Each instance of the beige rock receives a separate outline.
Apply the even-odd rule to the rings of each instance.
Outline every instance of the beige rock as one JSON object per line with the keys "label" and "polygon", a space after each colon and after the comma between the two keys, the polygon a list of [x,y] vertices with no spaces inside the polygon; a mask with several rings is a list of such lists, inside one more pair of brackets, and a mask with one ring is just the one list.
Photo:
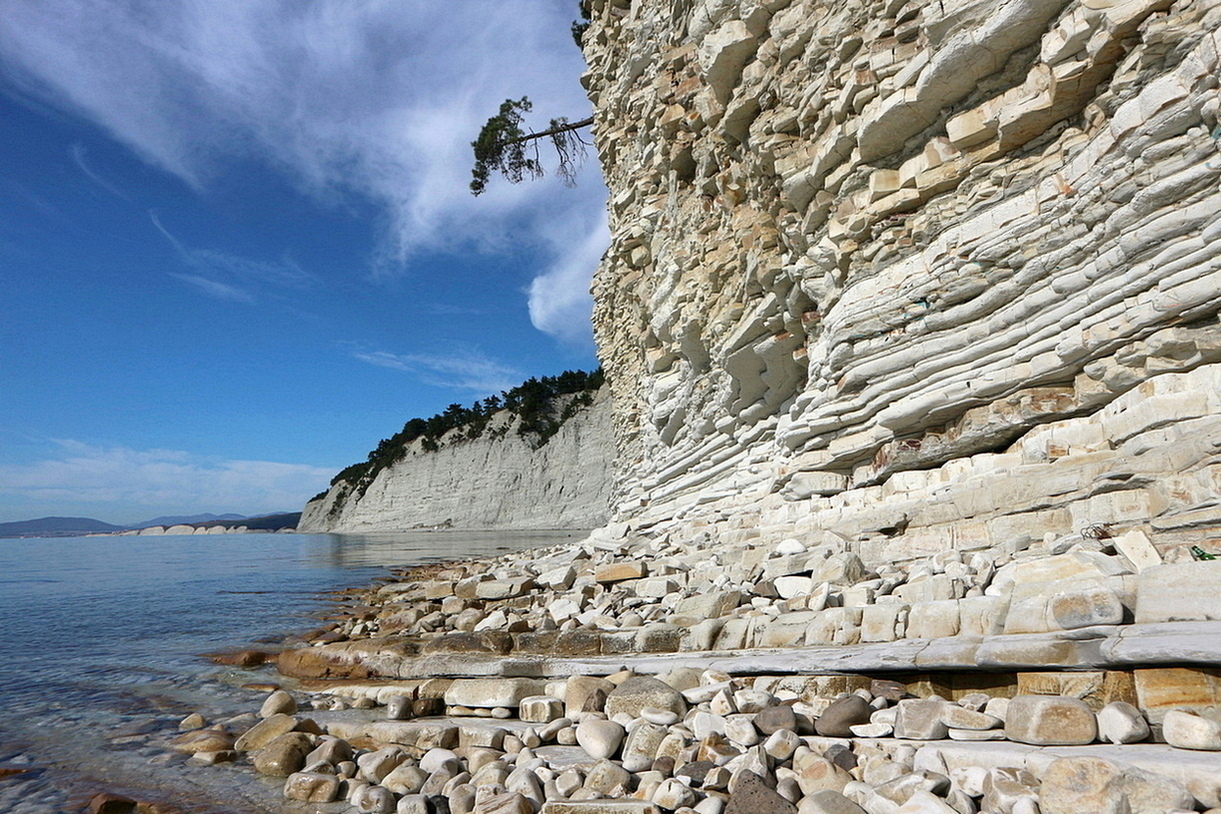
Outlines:
{"label": "beige rock", "polygon": [[1005,719],[1005,734],[1008,739],[1023,743],[1038,745],[1068,745],[1093,743],[1097,736],[1097,719],[1086,703],[1078,699],[1050,696],[1020,695],[1010,699]]}
{"label": "beige rock", "polygon": [[333,774],[310,772],[297,772],[288,776],[283,789],[283,796],[288,799],[307,802],[326,803],[332,802],[337,798],[339,791],[339,779]]}
{"label": "beige rock", "polygon": [[1196,750],[1221,751],[1221,722],[1188,711],[1172,710],[1165,714],[1162,722],[1163,734],[1167,743],[1180,748]]}

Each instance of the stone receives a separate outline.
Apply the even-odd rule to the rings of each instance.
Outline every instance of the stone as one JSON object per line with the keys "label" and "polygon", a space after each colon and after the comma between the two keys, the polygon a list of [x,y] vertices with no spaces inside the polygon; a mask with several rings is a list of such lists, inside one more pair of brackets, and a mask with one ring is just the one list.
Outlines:
{"label": "stone", "polygon": [[908,800],[898,807],[895,814],[960,814],[957,811],[936,795],[922,789],[918,789],[912,793]]}
{"label": "stone", "polygon": [[661,814],[660,809],[650,801],[623,799],[597,799],[584,801],[572,800],[550,800],[543,807],[540,814]]}
{"label": "stone", "polygon": [[572,676],[566,680],[564,696],[566,717],[575,718],[579,712],[585,711],[587,706],[596,693],[601,693],[601,704],[596,705],[598,711],[602,711],[607,695],[615,689],[615,685],[603,678],[592,676]]}
{"label": "stone", "polygon": [[412,717],[413,709],[412,698],[402,695],[394,695],[386,700],[386,717],[391,720],[405,720]]}
{"label": "stone", "polygon": [[724,814],[796,814],[797,807],[766,785],[762,778],[750,771],[743,771],[735,775],[735,782],[724,810]]}
{"label": "stone", "polygon": [[1097,712],[1099,740],[1117,744],[1133,743],[1147,740],[1150,735],[1150,728],[1143,714],[1134,705],[1121,701],[1116,701],[1108,704]]}
{"label": "stone", "polygon": [[768,705],[756,714],[753,722],[758,731],[765,735],[770,735],[781,730],[787,730],[796,731],[798,726],[797,717],[791,705]]}
{"label": "stone", "polygon": [[1074,591],[1056,593],[1049,603],[1049,612],[1055,624],[1059,627],[1068,630],[1099,625],[1118,625],[1124,621],[1124,608],[1118,596],[1109,589],[1095,586],[1082,588]]}
{"label": "stone", "polygon": [[995,767],[990,769],[984,777],[982,787],[983,795],[980,807],[982,811],[1014,811],[1023,799],[1037,800],[1041,783],[1028,770],[1008,767]]}
{"label": "stone", "polygon": [[1087,812],[1102,814],[1118,814],[1125,810],[1121,784],[1118,782],[1121,772],[1113,762],[1091,757],[1072,757],[1058,759],[1051,762],[1043,774],[1039,796],[1040,809],[1045,814],[1081,814]]}
{"label": "stone", "polygon": [[360,755],[355,759],[362,777],[374,783],[378,783],[406,759],[407,755],[402,748],[395,746],[389,746]]}
{"label": "stone", "polygon": [[1166,742],[1175,747],[1194,750],[1213,751],[1221,751],[1221,722],[1201,716],[1193,712],[1182,710],[1169,710],[1162,721],[1162,732]]}
{"label": "stone", "polygon": [[185,731],[203,728],[206,724],[204,717],[198,712],[194,712],[183,718],[178,724],[178,728]]}
{"label": "stone", "polygon": [[297,702],[288,692],[281,690],[276,690],[267,697],[261,706],[258,715],[264,719],[276,714],[294,715],[298,708]]}
{"label": "stone", "polygon": [[461,706],[473,708],[494,708],[498,707],[517,708],[523,699],[544,694],[542,682],[533,679],[521,678],[467,678],[454,680],[444,692],[445,703],[450,706]]}
{"label": "stone", "polygon": [[239,752],[253,751],[266,745],[279,736],[292,731],[297,727],[298,721],[295,717],[279,713],[267,717],[249,729],[231,745]]}
{"label": "stone", "polygon": [[896,738],[919,740],[939,740],[948,737],[948,727],[940,720],[947,704],[943,699],[931,698],[927,699],[907,699],[898,701],[893,733]]}
{"label": "stone", "polygon": [[956,636],[959,632],[961,620],[958,600],[942,600],[938,601],[914,603],[910,606],[906,630],[907,638],[934,639]]}
{"label": "stone", "polygon": [[608,796],[618,788],[625,788],[631,783],[632,775],[621,766],[607,760],[600,760],[587,771],[583,787],[596,793],[600,796]]}
{"label": "stone", "polygon": [[329,763],[335,766],[342,762],[352,760],[353,752],[351,745],[345,740],[332,737],[323,737],[318,744],[306,757],[306,765],[320,761]]}
{"label": "stone", "polygon": [[171,748],[176,751],[188,754],[196,754],[206,752],[215,752],[236,749],[234,736],[230,733],[219,729],[205,729],[188,732],[175,738],[171,743]]}
{"label": "stone", "polygon": [[564,705],[561,700],[552,696],[541,695],[537,696],[531,696],[521,699],[518,710],[518,717],[523,721],[534,723],[549,723],[564,716]]}
{"label": "stone", "polygon": [[304,765],[305,757],[312,748],[309,734],[298,732],[291,732],[279,736],[253,753],[253,763],[257,772],[267,775],[285,777],[300,771]]}
{"label": "stone", "polygon": [[857,695],[851,694],[833,702],[814,722],[815,730],[819,735],[830,737],[849,737],[852,733],[850,727],[870,723],[870,717],[874,711],[869,702]]}
{"label": "stone", "polygon": [[1133,566],[1138,573],[1154,566],[1163,564],[1163,559],[1145,533],[1139,529],[1132,529],[1112,539],[1112,543],[1117,551],[1125,557]]}
{"label": "stone", "polygon": [[338,777],[332,774],[313,772],[296,772],[287,777],[282,793],[285,798],[305,802],[328,803],[337,799],[339,792],[340,785]]}
{"label": "stone", "polygon": [[868,814],[865,810],[839,792],[828,790],[823,790],[806,795],[800,802],[797,809],[798,814]]}
{"label": "stone", "polygon": [[374,785],[366,788],[355,798],[354,803],[357,810],[366,814],[394,814],[396,806],[396,799],[391,791],[383,787]]}
{"label": "stone", "polygon": [[1052,696],[1020,695],[1010,699],[1005,720],[1004,733],[1009,740],[1035,745],[1080,745],[1093,743],[1097,736],[1097,720],[1087,704],[1079,699]]}
{"label": "stone", "polygon": [[697,801],[697,797],[694,791],[679,781],[671,778],[663,780],[652,796],[652,801],[661,808],[667,811],[673,811],[677,809],[694,805]]}
{"label": "stone", "polygon": [[406,763],[401,763],[382,778],[378,784],[397,794],[414,794],[420,792],[430,777],[430,773],[419,766]]}
{"label": "stone", "polygon": [[622,750],[621,761],[623,768],[631,772],[640,772],[649,768],[657,756],[662,742],[668,734],[665,727],[642,722],[635,725],[628,734]]}
{"label": "stone", "polygon": [[621,713],[627,714],[634,718],[639,716],[643,708],[651,708],[669,710],[681,716],[686,714],[687,705],[681,693],[658,679],[647,676],[634,676],[613,689],[606,697],[606,713],[612,718]]}
{"label": "stone", "polygon": [[951,704],[945,704],[940,719],[949,729],[973,730],[990,730],[1003,727],[1004,722],[997,717]]}
{"label": "stone", "polygon": [[598,568],[595,572],[595,581],[606,584],[642,578],[647,575],[647,565],[645,561],[640,559],[629,559],[612,563]]}
{"label": "stone", "polygon": [[[432,814],[428,797],[421,794],[409,794],[399,798],[394,814]],[[474,802],[472,797],[471,804],[471,808],[473,809]],[[451,811],[454,810],[451,797]]]}
{"label": "stone", "polygon": [[582,721],[577,725],[576,734],[577,743],[587,754],[596,759],[609,759],[617,753],[626,735],[624,728],[613,721],[590,718]]}
{"label": "stone", "polygon": [[1139,573],[1135,619],[1136,624],[1179,621],[1221,620],[1221,560],[1156,565],[1146,568]]}

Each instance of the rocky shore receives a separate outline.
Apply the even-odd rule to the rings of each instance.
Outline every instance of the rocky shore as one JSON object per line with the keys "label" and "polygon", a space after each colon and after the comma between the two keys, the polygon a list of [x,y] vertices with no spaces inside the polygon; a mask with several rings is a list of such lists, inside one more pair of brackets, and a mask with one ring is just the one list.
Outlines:
{"label": "rocky shore", "polygon": [[1221,809],[1221,562],[1197,561],[1187,548],[1160,553],[1138,532],[1117,535],[1105,526],[1000,551],[948,552],[889,563],[865,563],[850,542],[832,536],[724,544],[711,529],[704,539],[681,539],[662,528],[615,525],[580,542],[501,557],[408,569],[357,597],[336,622],[275,657],[285,685],[268,695],[259,712],[217,723],[192,715],[171,747],[199,763],[246,762],[262,775],[284,779],[285,811],[513,814],[693,814],[831,814],[1173,812]]}

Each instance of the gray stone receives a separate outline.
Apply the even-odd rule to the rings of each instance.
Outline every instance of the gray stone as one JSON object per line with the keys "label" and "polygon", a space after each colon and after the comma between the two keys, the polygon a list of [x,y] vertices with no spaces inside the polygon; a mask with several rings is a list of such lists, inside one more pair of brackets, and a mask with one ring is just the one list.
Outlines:
{"label": "gray stone", "polygon": [[848,737],[852,735],[850,727],[868,723],[874,710],[864,698],[854,694],[835,700],[814,722],[815,730],[819,735],[830,737]]}
{"label": "gray stone", "polygon": [[798,814],[868,814],[865,810],[839,792],[828,790],[822,790],[807,795],[801,800],[797,810]]}
{"label": "gray stone", "polygon": [[1111,590],[1098,586],[1093,586],[1055,594],[1049,604],[1049,613],[1056,626],[1068,630],[1098,625],[1120,625],[1124,619],[1124,608],[1118,596]]}
{"label": "gray stone", "polygon": [[686,715],[687,705],[681,693],[658,679],[646,676],[635,676],[626,680],[607,695],[606,708],[607,715],[612,718],[621,713],[626,713],[634,718],[640,716],[641,710],[647,707],[670,710],[681,716]]}
{"label": "gray stone", "polygon": [[919,740],[939,740],[948,737],[948,727],[940,720],[946,704],[943,699],[931,698],[927,699],[906,699],[898,702],[893,734],[897,738]]}
{"label": "gray stone", "polygon": [[1005,734],[1008,739],[1022,743],[1037,745],[1080,745],[1093,743],[1097,736],[1097,719],[1086,703],[1080,699],[1055,696],[1020,695],[1010,699],[1005,720]]}
{"label": "gray stone", "polygon": [[386,717],[391,720],[405,720],[412,717],[413,701],[410,697],[402,695],[394,695],[386,700]]}
{"label": "gray stone", "polygon": [[768,786],[761,777],[750,771],[742,771],[735,775],[735,781],[723,814],[797,814],[797,807]]}

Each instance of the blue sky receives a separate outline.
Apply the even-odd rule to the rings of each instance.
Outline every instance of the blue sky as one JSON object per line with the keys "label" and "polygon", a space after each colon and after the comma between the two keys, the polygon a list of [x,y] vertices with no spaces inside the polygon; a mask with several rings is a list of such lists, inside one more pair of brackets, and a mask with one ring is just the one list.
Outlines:
{"label": "blue sky", "polygon": [[45,0],[6,0],[0,31],[0,522],[52,514],[90,516],[122,524],[165,513],[291,511],[407,420],[507,388],[530,376],[596,366],[589,326],[588,280],[607,242],[603,188],[592,153],[574,189],[553,179],[513,186],[500,181],[478,199],[469,195],[470,141],[505,97],[531,96],[539,126],[552,116],[585,117],[590,107],[577,80],[584,66],[569,33],[576,0]]}

